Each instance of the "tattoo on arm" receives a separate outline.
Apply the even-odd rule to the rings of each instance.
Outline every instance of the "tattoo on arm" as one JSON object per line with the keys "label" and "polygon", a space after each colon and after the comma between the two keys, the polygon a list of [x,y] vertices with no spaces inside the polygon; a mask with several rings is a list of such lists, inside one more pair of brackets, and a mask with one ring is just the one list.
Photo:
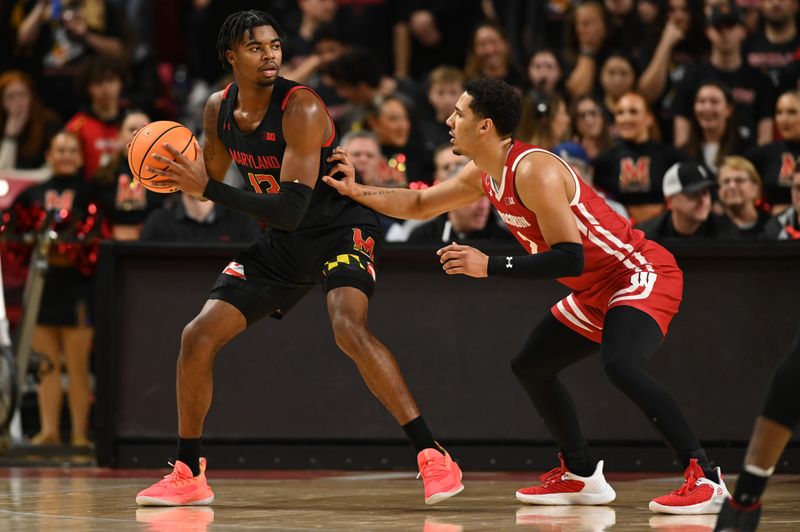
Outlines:
{"label": "tattoo on arm", "polygon": [[390,189],[385,189],[387,190],[367,191],[363,192],[360,196],[372,196],[383,195],[394,194],[396,190]]}
{"label": "tattoo on arm", "polygon": [[217,115],[217,111],[214,105],[210,101],[205,107],[203,123],[204,132],[208,141],[205,143],[204,152],[204,158],[206,165],[215,158],[215,143],[214,141],[217,137],[216,125]]}

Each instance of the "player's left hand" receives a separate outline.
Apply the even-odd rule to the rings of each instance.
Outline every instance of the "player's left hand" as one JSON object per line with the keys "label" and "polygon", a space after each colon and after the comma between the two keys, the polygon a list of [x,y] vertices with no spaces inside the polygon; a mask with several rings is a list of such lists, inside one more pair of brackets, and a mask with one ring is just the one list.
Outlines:
{"label": "player's left hand", "polygon": [[164,169],[158,169],[151,166],[145,166],[146,169],[167,179],[159,182],[159,186],[169,187],[174,186],[186,193],[197,198],[202,197],[209,179],[206,171],[203,154],[199,142],[195,139],[195,147],[197,151],[196,159],[190,162],[178,149],[167,143],[162,145],[172,156],[172,160],[157,154],[150,156],[155,160],[168,166]]}
{"label": "player's left hand", "polygon": [[473,247],[453,243],[438,250],[437,253],[443,266],[444,272],[450,275],[462,274],[478,278],[488,277],[488,256]]}

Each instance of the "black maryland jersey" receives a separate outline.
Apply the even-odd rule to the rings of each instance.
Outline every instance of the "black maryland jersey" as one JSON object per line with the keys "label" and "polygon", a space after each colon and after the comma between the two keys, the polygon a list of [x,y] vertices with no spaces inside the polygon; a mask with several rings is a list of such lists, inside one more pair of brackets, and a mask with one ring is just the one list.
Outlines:
{"label": "black maryland jersey", "polygon": [[[238,94],[238,85],[234,81],[225,88],[218,117],[217,133],[239,170],[248,187],[256,193],[276,194],[279,190],[282,160],[286,147],[286,141],[282,129],[283,112],[290,96],[297,89],[311,90],[295,82],[279,77],[275,84],[268,108],[261,122],[255,130],[249,133],[241,131],[233,118]],[[320,152],[320,169],[308,209],[296,231],[312,231],[316,229],[360,225],[379,225],[374,212],[343,196],[321,181],[321,177],[327,174],[332,165],[326,161],[338,141],[334,128],[332,134]],[[270,229],[277,233],[287,233],[274,227]]]}

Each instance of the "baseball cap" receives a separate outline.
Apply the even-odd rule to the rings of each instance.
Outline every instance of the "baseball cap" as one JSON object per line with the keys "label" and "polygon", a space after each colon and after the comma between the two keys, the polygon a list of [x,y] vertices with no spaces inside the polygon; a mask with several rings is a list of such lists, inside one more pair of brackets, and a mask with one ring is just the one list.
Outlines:
{"label": "baseball cap", "polygon": [[669,197],[681,193],[690,194],[714,186],[714,181],[704,167],[697,163],[692,161],[675,163],[666,172],[663,179],[662,188],[664,197]]}
{"label": "baseball cap", "polygon": [[725,2],[714,5],[706,23],[710,26],[716,28],[729,28],[738,25],[744,25],[744,18],[738,6],[733,1],[725,1]]}

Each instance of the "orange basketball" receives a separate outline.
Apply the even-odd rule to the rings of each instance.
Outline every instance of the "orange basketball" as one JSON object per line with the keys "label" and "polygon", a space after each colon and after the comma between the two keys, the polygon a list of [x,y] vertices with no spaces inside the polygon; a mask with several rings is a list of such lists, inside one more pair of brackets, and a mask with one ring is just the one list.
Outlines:
{"label": "orange basketball", "polygon": [[129,146],[128,153],[128,163],[134,178],[149,190],[160,193],[171,193],[177,191],[176,187],[159,185],[159,181],[167,179],[146,169],[146,165],[158,169],[166,169],[169,165],[158,161],[152,158],[152,154],[158,154],[174,161],[173,157],[162,145],[167,143],[179,150],[187,159],[194,161],[197,156],[197,150],[195,146],[195,138],[191,131],[180,123],[169,121],[156,121],[146,125],[137,132]]}

